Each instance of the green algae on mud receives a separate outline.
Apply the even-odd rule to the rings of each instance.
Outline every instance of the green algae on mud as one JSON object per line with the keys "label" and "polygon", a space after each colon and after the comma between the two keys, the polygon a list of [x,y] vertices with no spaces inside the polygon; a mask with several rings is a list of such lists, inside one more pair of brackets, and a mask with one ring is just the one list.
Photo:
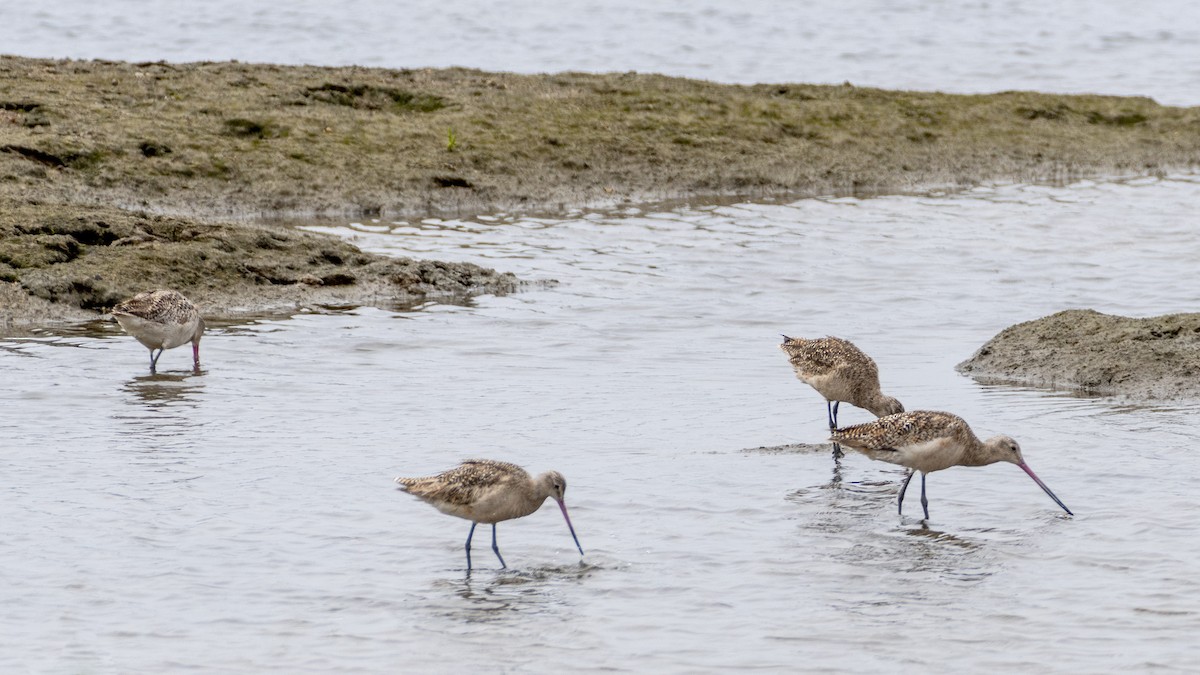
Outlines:
{"label": "green algae on mud", "polygon": [[1163,173],[1200,164],[1200,108],[1172,108],[1145,98],[1012,92],[964,95],[795,84],[741,86],[638,73],[521,75],[461,69],[419,70],[255,64],[76,61],[0,56],[0,323],[74,317],[151,286],[174,286],[213,311],[256,311],[298,303],[359,304],[427,294],[502,292],[514,286],[513,277],[462,264],[396,261],[366,254],[342,241],[244,221],[280,216],[403,217],[509,212],[542,212],[681,199],[901,192],[1002,180],[1042,181],[1094,175]]}
{"label": "green algae on mud", "polygon": [[1002,331],[986,343],[970,358],[956,366],[959,371],[982,381],[1024,384],[1032,386],[1076,390],[1086,394],[1118,395],[1133,399],[1200,399],[1200,313],[1176,314],[1144,318],[1135,318],[1107,315],[1091,310],[1067,310],[1043,318],[1014,325]]}
{"label": "green algae on mud", "polygon": [[1088,175],[1156,173],[1200,164],[1200,108],[1168,108],[1145,98],[1007,92],[983,96],[795,84],[741,86],[638,73],[521,75],[461,69],[419,70],[212,63],[69,61],[0,57],[0,191],[63,201],[130,205],[178,215],[254,217],[262,214],[414,216],[569,208],[723,195],[755,196],[908,191],[927,186],[968,186],[991,180],[1040,181]]}

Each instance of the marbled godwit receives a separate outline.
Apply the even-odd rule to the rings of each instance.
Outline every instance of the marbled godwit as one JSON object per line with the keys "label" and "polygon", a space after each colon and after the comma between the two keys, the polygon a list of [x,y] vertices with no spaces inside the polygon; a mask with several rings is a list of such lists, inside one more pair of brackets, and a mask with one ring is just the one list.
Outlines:
{"label": "marbled godwit", "polygon": [[[830,432],[836,431],[838,404],[844,402],[868,410],[878,417],[904,412],[904,408],[898,400],[882,393],[880,385],[877,365],[873,360],[849,341],[834,337],[812,339],[794,338],[783,335],[784,341],[780,347],[788,356],[797,378],[809,385],[827,399],[827,413]],[[834,445],[834,458],[843,456],[836,441]]]}
{"label": "marbled godwit", "polygon": [[981,442],[962,418],[949,413],[928,411],[912,411],[883,417],[871,422],[835,430],[830,439],[857,450],[874,459],[904,466],[912,470],[904,481],[899,494],[898,508],[901,513],[905,492],[912,477],[919,470],[922,474],[922,488],[921,501],[925,517],[929,518],[925,488],[925,478],[928,473],[956,466],[982,466],[1002,461],[1014,463],[1023,470],[1068,514],[1074,515],[1037,476],[1024,461],[1019,445],[1011,437],[1000,435]]}
{"label": "marbled godwit", "polygon": [[401,489],[436,507],[441,512],[473,521],[465,546],[469,573],[471,569],[471,541],[477,523],[492,524],[492,548],[504,569],[506,565],[500,554],[496,540],[496,523],[525,516],[537,511],[547,498],[553,498],[558,504],[579,551],[584,555],[563,502],[566,486],[565,478],[557,471],[549,471],[532,478],[524,469],[511,463],[482,459],[466,460],[457,467],[431,477],[417,478],[396,477],[395,482],[401,485]]}
{"label": "marbled godwit", "polygon": [[194,369],[199,372],[199,343],[206,325],[193,303],[180,293],[172,290],[155,290],[140,293],[114,307],[112,313],[124,331],[132,335],[150,350],[150,372],[155,374],[157,360],[164,350],[176,347],[190,341],[193,347]]}

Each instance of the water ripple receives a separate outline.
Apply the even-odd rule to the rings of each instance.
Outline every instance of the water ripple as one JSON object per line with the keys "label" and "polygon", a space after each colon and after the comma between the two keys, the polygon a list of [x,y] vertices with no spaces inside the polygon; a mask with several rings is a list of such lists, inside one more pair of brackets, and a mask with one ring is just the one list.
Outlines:
{"label": "water ripple", "polygon": [[[320,225],[374,251],[465,260],[560,283],[457,305],[346,308],[212,324],[202,375],[173,368],[148,377],[144,349],[107,322],[0,343],[4,492],[0,628],[25,652],[0,651],[7,670],[226,670],[379,672],[404,653],[406,668],[549,669],[796,669],[798,649],[811,668],[1000,669],[1101,670],[1191,666],[1199,657],[1191,637],[1200,626],[1194,487],[1200,480],[1194,405],[1133,403],[1020,387],[976,384],[952,368],[1002,327],[1072,306],[1143,315],[1194,309],[1197,297],[1189,279],[1200,237],[1191,220],[1200,179],[1183,177],[1054,187],[1005,185],[940,197],[843,198],[525,219],[513,217]],[[1007,464],[934,473],[927,482],[931,519],[921,523],[919,499],[911,488],[903,517],[895,512],[902,470],[854,454],[832,461],[822,399],[795,379],[776,346],[779,333],[848,335],[879,361],[885,388],[913,408],[950,409],[966,417],[981,435],[1009,433],[1021,441],[1028,461],[1078,515],[1067,518],[1021,471]],[[568,475],[571,516],[587,554],[582,563],[554,506],[497,528],[509,571],[499,571],[483,529],[475,541],[476,572],[466,579],[462,546],[468,526],[395,491],[391,475],[437,471],[470,456],[490,456]],[[915,617],[923,632],[946,635],[935,658],[911,635]],[[864,422],[870,414],[843,405],[842,423]],[[1023,637],[997,646],[996,632]]]}

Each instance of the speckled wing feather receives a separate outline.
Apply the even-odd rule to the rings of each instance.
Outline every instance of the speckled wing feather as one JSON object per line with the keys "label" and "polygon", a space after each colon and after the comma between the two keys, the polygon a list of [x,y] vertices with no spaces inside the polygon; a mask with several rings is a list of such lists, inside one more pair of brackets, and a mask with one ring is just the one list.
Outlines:
{"label": "speckled wing feather", "polygon": [[406,492],[426,501],[439,502],[460,506],[469,506],[474,502],[480,492],[515,480],[529,481],[529,474],[519,466],[505,462],[483,459],[464,460],[459,466],[431,477],[413,478],[397,477],[396,481]]}
{"label": "speckled wing feather", "polygon": [[962,418],[949,413],[933,411],[910,411],[879,418],[871,422],[843,428],[832,433],[830,438],[837,443],[862,450],[893,451],[898,448],[956,436],[964,432],[971,433],[968,425]]}
{"label": "speckled wing feather", "polygon": [[792,338],[783,344],[792,366],[799,372],[807,376],[820,376],[839,368],[850,366],[873,374],[877,378],[877,367],[873,360],[849,341],[831,336],[815,339]]}
{"label": "speckled wing feather", "polygon": [[198,311],[191,301],[177,291],[169,290],[155,290],[139,293],[132,298],[120,303],[113,308],[113,314],[128,314],[145,320],[168,325],[180,325],[191,321],[198,315]]}

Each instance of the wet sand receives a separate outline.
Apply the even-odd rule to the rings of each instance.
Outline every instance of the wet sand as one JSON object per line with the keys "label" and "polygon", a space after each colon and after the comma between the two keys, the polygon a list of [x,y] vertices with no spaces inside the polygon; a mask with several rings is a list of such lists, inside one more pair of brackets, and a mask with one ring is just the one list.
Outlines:
{"label": "wet sand", "polygon": [[337,240],[261,224],[270,216],[408,218],[502,212],[551,213],[660,200],[903,192],[1005,181],[1050,181],[1098,175],[1159,173],[1200,164],[1200,109],[1161,106],[1146,98],[1036,94],[953,95],[797,84],[741,86],[637,73],[519,75],[460,69],[418,70],[227,63],[138,63],[0,58],[0,286],[0,328],[88,315],[147,286],[170,286],[197,297],[204,311],[260,311],[308,303],[374,303],[435,295],[511,291],[516,279],[472,266],[385,260]]}

